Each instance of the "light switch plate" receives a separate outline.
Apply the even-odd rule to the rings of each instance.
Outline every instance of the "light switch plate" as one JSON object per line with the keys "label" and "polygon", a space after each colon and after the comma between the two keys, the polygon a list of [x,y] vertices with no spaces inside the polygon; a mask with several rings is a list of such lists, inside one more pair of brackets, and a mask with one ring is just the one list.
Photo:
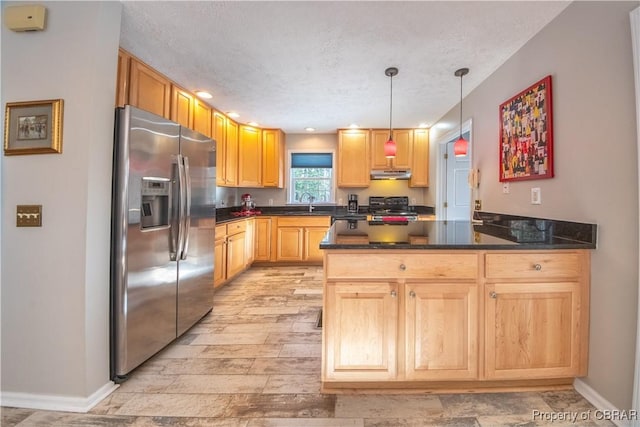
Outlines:
{"label": "light switch plate", "polygon": [[42,227],[42,205],[17,205],[16,220],[16,227]]}
{"label": "light switch plate", "polygon": [[510,184],[508,182],[504,182],[502,187],[503,191],[503,194],[509,194],[510,192]]}
{"label": "light switch plate", "polygon": [[533,187],[535,188],[531,188],[531,204],[533,204],[537,205],[541,204],[541,191],[539,187]]}

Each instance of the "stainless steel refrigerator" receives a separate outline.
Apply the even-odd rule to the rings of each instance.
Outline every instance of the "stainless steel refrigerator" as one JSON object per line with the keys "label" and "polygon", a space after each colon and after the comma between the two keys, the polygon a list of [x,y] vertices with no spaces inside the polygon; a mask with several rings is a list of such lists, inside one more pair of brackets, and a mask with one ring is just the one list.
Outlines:
{"label": "stainless steel refrigerator", "polygon": [[131,106],[116,109],[113,184],[111,269],[111,378],[118,383],[124,381],[132,370],[184,333],[212,309],[213,291],[215,209],[215,143],[212,139],[192,131],[166,119]]}

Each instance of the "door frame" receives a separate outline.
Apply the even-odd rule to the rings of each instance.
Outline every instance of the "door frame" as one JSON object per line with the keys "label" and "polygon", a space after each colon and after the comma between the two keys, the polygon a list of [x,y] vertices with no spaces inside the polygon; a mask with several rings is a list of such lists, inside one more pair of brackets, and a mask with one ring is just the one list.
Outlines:
{"label": "door frame", "polygon": [[[443,202],[446,196],[446,163],[444,156],[447,150],[446,144],[453,139],[461,134],[469,132],[469,138],[468,145],[470,161],[470,165],[473,169],[473,141],[472,117],[462,123],[462,133],[459,126],[444,134],[435,141],[437,148],[436,175],[437,177],[435,212],[436,218],[443,218],[445,213],[443,206]],[[470,191],[470,209],[473,209],[472,196]]]}

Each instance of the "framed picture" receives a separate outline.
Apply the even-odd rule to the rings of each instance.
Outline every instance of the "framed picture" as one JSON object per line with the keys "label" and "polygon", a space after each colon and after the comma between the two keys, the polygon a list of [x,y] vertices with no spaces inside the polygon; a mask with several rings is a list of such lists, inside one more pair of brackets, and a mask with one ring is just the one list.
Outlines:
{"label": "framed picture", "polygon": [[552,178],[553,174],[553,142],[552,107],[551,76],[549,75],[501,104],[499,109],[500,121],[500,182]]}
{"label": "framed picture", "polygon": [[63,99],[7,103],[5,113],[4,154],[9,155],[56,153],[62,153],[62,137]]}

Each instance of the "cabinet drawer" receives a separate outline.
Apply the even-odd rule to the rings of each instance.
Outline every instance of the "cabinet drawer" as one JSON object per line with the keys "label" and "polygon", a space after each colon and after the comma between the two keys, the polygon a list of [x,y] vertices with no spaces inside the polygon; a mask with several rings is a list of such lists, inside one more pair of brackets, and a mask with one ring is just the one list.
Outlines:
{"label": "cabinet drawer", "polygon": [[487,279],[521,279],[560,278],[574,278],[580,276],[582,269],[581,255],[576,252],[562,253],[554,252],[544,253],[512,253],[508,254],[500,253],[494,254],[490,253],[486,255],[485,261],[486,275]]}
{"label": "cabinet drawer", "polygon": [[330,216],[282,216],[277,219],[278,227],[322,227],[324,226],[328,228],[330,225]]}
{"label": "cabinet drawer", "polygon": [[227,224],[227,235],[231,235],[246,231],[247,225],[247,224],[246,220],[242,220],[240,221],[233,222]]}
{"label": "cabinet drawer", "polygon": [[415,254],[386,251],[382,253],[360,254],[327,253],[325,267],[327,278],[390,279],[476,279],[478,274],[478,255],[471,253],[431,253]]}
{"label": "cabinet drawer", "polygon": [[227,229],[226,224],[221,224],[223,225],[216,225],[214,233],[215,233],[215,240],[218,240],[225,239],[227,234]]}

